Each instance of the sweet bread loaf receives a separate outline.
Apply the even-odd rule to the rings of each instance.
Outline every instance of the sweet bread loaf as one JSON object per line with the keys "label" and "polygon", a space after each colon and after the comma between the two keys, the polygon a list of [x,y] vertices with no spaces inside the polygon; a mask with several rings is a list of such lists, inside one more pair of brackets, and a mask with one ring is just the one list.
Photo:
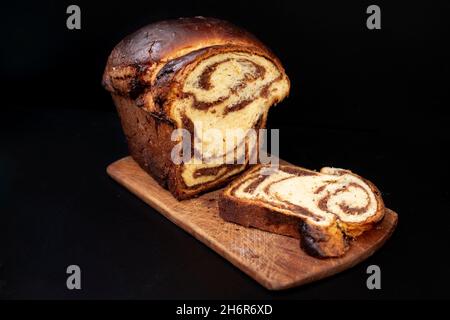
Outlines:
{"label": "sweet bread loaf", "polygon": [[[278,58],[265,46],[251,34],[227,22],[213,18],[195,17],[159,22],[146,26],[123,39],[110,54],[103,77],[103,85],[111,93],[119,114],[132,157],[163,186],[167,188],[180,200],[191,197],[225,183],[248,166],[249,151],[245,153],[245,159],[239,163],[222,162],[226,155],[234,154],[236,145],[244,144],[251,149],[245,136],[233,146],[206,134],[210,128],[222,132],[231,128],[239,128],[244,130],[264,128],[269,107],[287,97],[290,87],[289,80]],[[209,161],[195,161],[194,157],[182,163],[174,163],[172,151],[181,142],[182,136],[173,136],[174,129],[186,129],[199,143],[203,157]],[[198,150],[194,145],[191,151],[195,155]],[[179,153],[187,152],[181,149]]]}
{"label": "sweet bread loaf", "polygon": [[372,183],[347,170],[326,167],[317,172],[290,165],[281,165],[277,168],[272,168],[268,166],[256,166],[231,183],[225,190],[219,200],[220,216],[226,220],[235,223],[301,239],[301,244],[305,251],[312,255],[319,257],[335,257],[343,255],[349,247],[348,239],[357,237],[380,221],[384,215],[384,205],[379,191]]}

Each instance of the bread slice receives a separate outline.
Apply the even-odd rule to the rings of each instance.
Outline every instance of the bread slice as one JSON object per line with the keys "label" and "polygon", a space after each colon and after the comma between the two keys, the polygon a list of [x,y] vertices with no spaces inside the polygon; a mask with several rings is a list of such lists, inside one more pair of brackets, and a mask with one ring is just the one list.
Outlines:
{"label": "bread slice", "polygon": [[[289,94],[290,82],[278,58],[262,43],[248,32],[228,22],[212,18],[194,17],[157,22],[144,27],[122,40],[111,53],[103,77],[103,85],[111,93],[119,114],[132,157],[163,186],[167,188],[179,199],[189,198],[222,185],[244,170],[248,165],[253,146],[245,134],[240,135],[235,143],[228,143],[224,138],[228,129],[238,129],[245,133],[265,127],[268,111],[271,106],[283,100]],[[192,157],[181,163],[174,163],[172,153],[183,141],[183,137],[171,135],[178,129],[187,130],[192,140],[191,155],[201,154],[202,160]],[[243,161],[235,153],[237,146],[243,146],[248,150]],[[185,150],[179,150],[176,155],[183,158]],[[235,161],[228,161],[231,155]]]}
{"label": "bread slice", "polygon": [[219,200],[219,208],[221,217],[227,221],[279,234],[301,239],[301,247],[311,255],[324,258],[342,256],[349,248],[349,239],[357,237],[371,228],[383,218],[385,210],[382,198],[377,188],[370,182],[347,170],[325,167],[318,172],[290,165],[281,165],[277,167],[263,166],[259,165],[253,168],[231,183],[224,191]]}

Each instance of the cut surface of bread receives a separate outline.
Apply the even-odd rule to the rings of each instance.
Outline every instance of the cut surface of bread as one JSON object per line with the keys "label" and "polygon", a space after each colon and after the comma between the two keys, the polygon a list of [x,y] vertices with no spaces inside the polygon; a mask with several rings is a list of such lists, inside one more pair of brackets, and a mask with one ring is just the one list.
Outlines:
{"label": "cut surface of bread", "polygon": [[[269,107],[283,98],[288,91],[288,84],[286,80],[282,80],[283,76],[276,66],[268,60],[260,56],[241,52],[230,52],[212,56],[202,61],[189,73],[178,95],[184,97],[180,99],[174,99],[172,114],[179,127],[183,127],[183,122],[194,132],[195,137],[193,154],[203,154],[201,163],[193,157],[181,168],[181,174],[184,184],[188,187],[192,187],[232,175],[242,171],[246,164],[238,166],[226,166],[226,155],[232,154],[238,145],[245,144],[246,150],[252,150],[254,146],[245,141],[247,137],[246,133],[251,129],[258,129],[264,126],[265,121]],[[241,129],[244,134],[238,136],[234,142],[227,139],[229,131],[235,129]],[[220,168],[217,174],[201,174],[208,169],[210,173],[214,172],[213,168]],[[237,163],[237,155],[233,155],[234,163]]]}
{"label": "cut surface of bread", "polygon": [[342,256],[348,250],[349,244],[348,238],[354,238],[360,235],[382,219],[384,215],[384,205],[379,191],[372,183],[347,170],[325,167],[318,172],[290,165],[281,165],[278,167],[258,166],[245,173],[226,188],[219,201],[220,214],[225,220],[252,227],[284,235],[300,238],[302,247],[310,254],[320,257],[333,257]]}
{"label": "cut surface of bread", "polygon": [[[179,199],[188,198],[221,185],[248,166],[250,157],[256,145],[247,133],[265,127],[269,107],[283,100],[288,94],[290,87],[289,79],[277,57],[251,34],[227,22],[212,18],[195,17],[160,22],[142,28],[119,43],[110,55],[103,79],[104,86],[113,96],[125,131],[133,158]],[[186,136],[166,134],[176,129],[186,129],[190,135],[190,157],[186,157],[187,149],[176,151],[176,156],[185,160],[181,163],[174,163],[172,158],[165,155],[173,152],[175,146],[185,143]],[[153,144],[150,140],[158,140],[167,147],[159,149],[164,155],[149,149]],[[153,117],[155,121],[138,122],[138,118],[144,117],[140,111],[125,109],[138,108]],[[142,132],[153,132],[146,144],[138,137]],[[244,146],[245,153],[241,156],[236,151],[239,146]],[[151,130],[144,126],[161,126],[162,130]],[[230,130],[240,130],[240,135],[229,135]]]}

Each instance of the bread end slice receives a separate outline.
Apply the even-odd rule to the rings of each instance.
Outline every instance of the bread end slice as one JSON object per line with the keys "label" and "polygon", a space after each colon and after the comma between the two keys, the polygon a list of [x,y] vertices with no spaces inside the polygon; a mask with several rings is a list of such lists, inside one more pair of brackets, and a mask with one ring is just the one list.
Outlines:
{"label": "bread end slice", "polygon": [[[242,225],[246,227],[251,227],[270,232],[299,239],[303,250],[313,256],[321,258],[339,257],[345,254],[350,244],[349,240],[358,236],[370,229],[383,218],[385,209],[379,190],[370,182],[346,170],[330,168],[324,168],[319,172],[309,170],[293,166],[281,165],[280,170],[291,173],[295,173],[300,177],[313,177],[318,176],[322,179],[332,177],[338,177],[344,175],[350,175],[360,179],[371,192],[376,202],[376,212],[362,221],[351,221],[351,217],[347,219],[330,213],[325,213],[332,217],[325,223],[320,223],[302,213],[302,207],[271,203],[260,199],[255,194],[255,198],[239,196],[234,191],[238,188],[244,186],[249,190],[260,181],[265,179],[260,173],[263,166],[256,166],[231,183],[224,191],[219,198],[219,213],[224,220]],[[287,179],[287,175],[280,175],[279,182]],[[267,177],[277,183],[277,179]]]}

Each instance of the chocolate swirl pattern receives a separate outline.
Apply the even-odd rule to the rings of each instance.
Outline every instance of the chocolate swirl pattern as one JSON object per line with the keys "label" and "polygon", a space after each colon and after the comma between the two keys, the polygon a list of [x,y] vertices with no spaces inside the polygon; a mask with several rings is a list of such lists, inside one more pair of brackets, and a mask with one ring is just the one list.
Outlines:
{"label": "chocolate swirl pattern", "polygon": [[[182,175],[184,183],[189,187],[208,182],[224,176],[230,176],[242,170],[246,165],[224,166],[228,155],[233,154],[242,144],[251,153],[254,147],[246,134],[251,129],[257,129],[263,125],[269,107],[279,99],[279,93],[287,91],[286,79],[274,64],[266,58],[246,52],[238,51],[233,51],[209,56],[196,65],[185,78],[182,87],[182,99],[176,101],[174,108],[176,117],[192,123],[190,129],[195,136],[193,154],[201,154],[203,163],[194,165],[196,159],[184,164]],[[240,129],[244,134],[232,143],[227,140],[227,131],[231,129]],[[239,162],[236,154],[234,164]],[[213,131],[216,135],[209,133]]]}
{"label": "chocolate swirl pattern", "polygon": [[[319,172],[292,166],[281,166],[277,169],[273,169],[267,174],[262,174],[261,170],[267,170],[266,166],[252,170],[226,189],[220,203],[221,215],[227,220],[274,232],[301,238],[303,247],[309,252],[317,256],[326,257],[341,256],[348,250],[348,238],[355,238],[370,228],[384,216],[384,206],[378,190],[369,182],[347,170],[331,168],[324,168]],[[261,216],[251,218],[245,222],[229,210],[233,203],[243,203],[259,210]],[[278,221],[283,219],[284,222],[275,227],[274,219]]]}
{"label": "chocolate swirl pattern", "polygon": [[[103,85],[111,93],[118,110],[132,156],[141,166],[179,199],[189,198],[223,184],[248,166],[248,155],[252,154],[251,142],[246,135],[252,129],[264,128],[269,107],[283,100],[288,95],[290,87],[289,80],[278,58],[263,44],[248,32],[223,20],[201,17],[193,17],[157,22],[146,26],[123,39],[110,54],[103,78]],[[181,163],[173,161],[171,156],[173,148],[181,142],[182,136],[174,140],[171,134],[176,128],[189,130],[193,142],[197,143],[190,155],[199,154],[202,161],[195,159]],[[227,142],[226,129],[241,129],[244,137],[233,138],[234,143]],[[235,164],[224,161],[230,155],[235,155],[238,146],[245,146],[246,151],[243,156],[236,154]]]}

